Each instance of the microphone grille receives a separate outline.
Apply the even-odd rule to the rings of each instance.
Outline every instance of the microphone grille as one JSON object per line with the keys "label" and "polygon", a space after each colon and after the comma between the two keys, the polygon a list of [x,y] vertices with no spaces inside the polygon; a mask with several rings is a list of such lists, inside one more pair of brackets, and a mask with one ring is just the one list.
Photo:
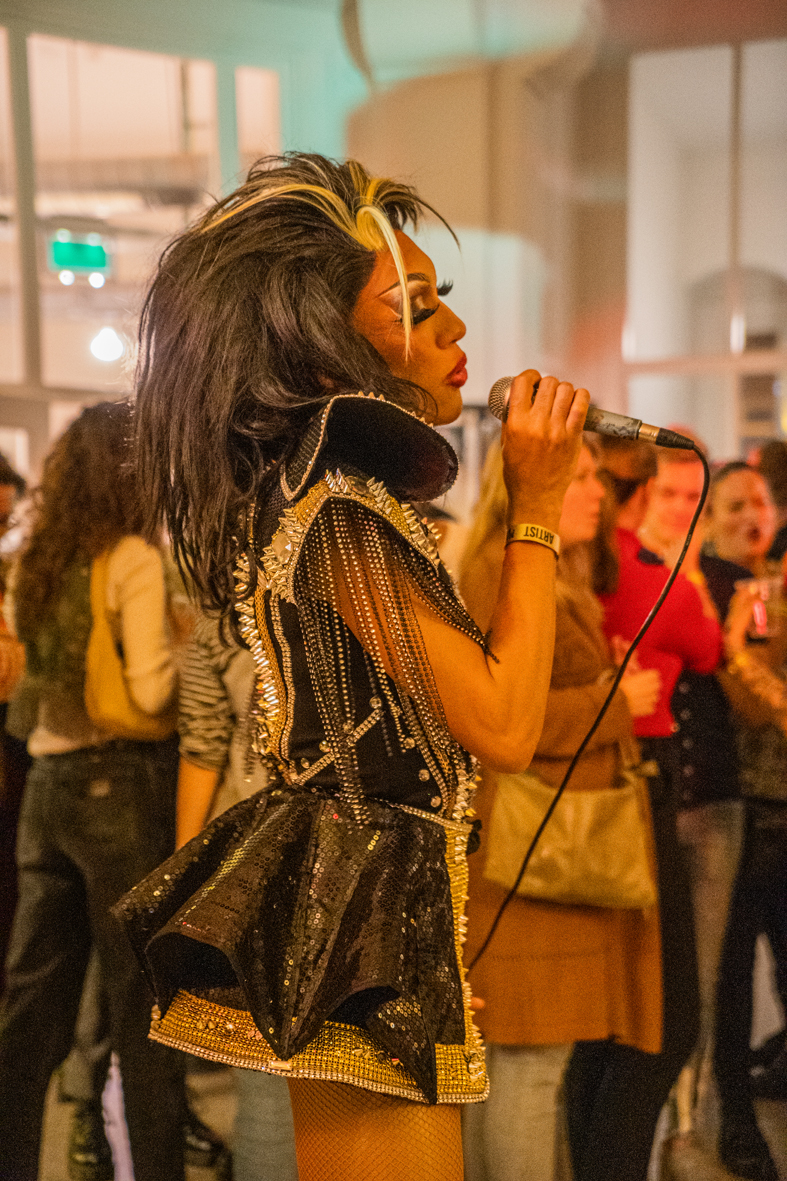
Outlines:
{"label": "microphone grille", "polygon": [[507,415],[507,405],[509,392],[513,379],[510,375],[497,380],[491,388],[488,398],[488,405],[492,414],[501,421],[504,422]]}

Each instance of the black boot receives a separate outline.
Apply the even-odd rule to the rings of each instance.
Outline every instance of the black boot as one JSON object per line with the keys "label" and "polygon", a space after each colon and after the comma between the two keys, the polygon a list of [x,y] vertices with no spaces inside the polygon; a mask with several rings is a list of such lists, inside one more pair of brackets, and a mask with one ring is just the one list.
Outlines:
{"label": "black boot", "polygon": [[101,1103],[87,1102],[77,1102],[74,1109],[68,1147],[67,1168],[70,1181],[113,1181],[114,1173],[111,1149],[106,1137]]}
{"label": "black boot", "polygon": [[787,1099],[787,1047],[782,1036],[782,1045],[780,1050],[767,1065],[751,1070],[751,1094],[755,1097],[782,1101]]}
{"label": "black boot", "polygon": [[184,1142],[184,1158],[187,1165],[192,1166],[214,1168],[218,1181],[232,1181],[232,1162],[231,1153],[221,1138],[198,1118],[191,1108],[187,1106],[183,1128]]}
{"label": "black boot", "polygon": [[750,1073],[754,1074],[758,1071],[768,1068],[782,1052],[787,1044],[787,1032],[784,1028],[770,1037],[761,1045],[755,1049],[751,1050],[749,1055]]}
{"label": "black boot", "polygon": [[779,1181],[779,1175],[766,1141],[758,1127],[753,1109],[751,1115],[738,1113],[733,1117],[723,1112],[719,1143],[719,1156],[725,1167],[732,1173],[749,1181]]}

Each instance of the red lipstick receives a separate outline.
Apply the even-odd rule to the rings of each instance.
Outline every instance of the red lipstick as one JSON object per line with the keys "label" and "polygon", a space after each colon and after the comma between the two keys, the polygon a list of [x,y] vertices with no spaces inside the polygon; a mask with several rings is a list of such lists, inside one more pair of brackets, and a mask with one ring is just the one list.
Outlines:
{"label": "red lipstick", "polygon": [[445,379],[445,384],[457,387],[463,386],[467,380],[467,357],[463,353],[458,363]]}

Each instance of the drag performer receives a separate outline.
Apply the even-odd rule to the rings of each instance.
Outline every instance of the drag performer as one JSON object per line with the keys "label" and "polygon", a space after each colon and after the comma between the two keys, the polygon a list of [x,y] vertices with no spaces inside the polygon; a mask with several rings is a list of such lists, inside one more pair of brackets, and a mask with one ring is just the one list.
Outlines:
{"label": "drag performer", "polygon": [[541,729],[553,649],[556,524],[580,446],[588,393],[545,377],[532,404],[533,369],[516,379],[502,441],[507,482],[515,530],[489,635],[483,636],[455,595],[430,534],[409,503],[440,497],[454,482],[457,458],[434,426],[457,418],[466,375],[462,323],[443,302],[432,262],[403,231],[426,207],[411,188],[308,154],[267,160],[165,251],[144,309],[138,396],[140,478],[150,494],[150,529],[165,521],[178,556],[207,604],[234,626],[255,657],[254,752],[267,763],[268,787],[227,812],[142,883],[117,907],[156,993],[152,1038],[215,1060],[284,1075],[289,1081],[301,1178],[460,1178],[462,1173],[458,1104],[482,1100],[487,1089],[482,1046],[471,1019],[461,953],[474,756],[504,771],[527,767]]}

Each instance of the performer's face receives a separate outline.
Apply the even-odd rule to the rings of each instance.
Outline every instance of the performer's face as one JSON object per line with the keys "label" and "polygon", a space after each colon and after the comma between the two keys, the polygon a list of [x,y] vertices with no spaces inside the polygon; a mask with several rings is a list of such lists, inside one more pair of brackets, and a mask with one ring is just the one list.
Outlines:
{"label": "performer's face", "polygon": [[456,419],[462,409],[461,388],[467,380],[466,357],[457,343],[466,333],[465,325],[441,300],[434,266],[430,258],[404,233],[397,232],[407,275],[413,322],[409,353],[405,354],[405,337],[402,319],[402,292],[391,251],[377,253],[373,273],[359,295],[353,314],[354,326],[384,358],[393,374],[414,382],[431,394],[435,405],[426,409],[426,416],[436,424],[450,423]]}

